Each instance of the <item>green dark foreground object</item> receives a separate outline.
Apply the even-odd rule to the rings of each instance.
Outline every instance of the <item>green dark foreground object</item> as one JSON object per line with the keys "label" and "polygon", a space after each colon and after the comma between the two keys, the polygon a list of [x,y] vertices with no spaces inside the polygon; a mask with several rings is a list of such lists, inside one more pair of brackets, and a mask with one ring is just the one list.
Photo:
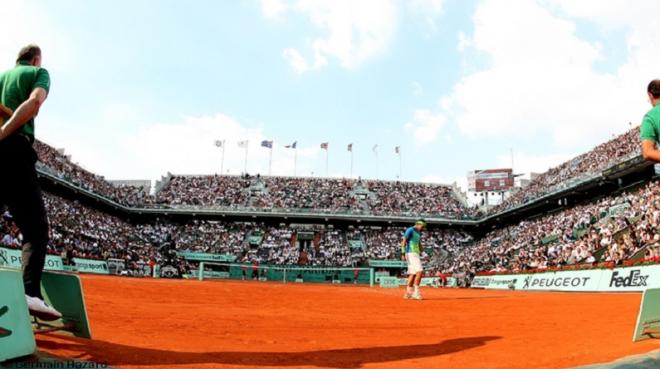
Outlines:
{"label": "green dark foreground object", "polygon": [[74,336],[88,339],[92,337],[91,328],[89,324],[81,281],[78,275],[64,272],[49,272],[43,272],[42,283],[42,293],[47,303],[51,305],[63,315],[62,319],[52,322],[44,322],[35,318],[35,333],[39,334],[56,331],[71,334]]}
{"label": "green dark foreground object", "polygon": [[34,337],[29,318],[21,273],[14,269],[0,268],[0,362],[30,355],[36,350]]}

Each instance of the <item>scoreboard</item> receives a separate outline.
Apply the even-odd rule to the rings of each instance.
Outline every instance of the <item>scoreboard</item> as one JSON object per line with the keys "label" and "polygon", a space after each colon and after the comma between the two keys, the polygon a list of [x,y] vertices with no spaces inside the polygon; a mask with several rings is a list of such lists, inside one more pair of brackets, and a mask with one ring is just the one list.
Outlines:
{"label": "scoreboard", "polygon": [[503,169],[496,169],[476,170],[468,172],[468,183],[469,191],[474,192],[483,192],[492,191],[494,192],[507,191],[513,188],[514,184],[514,179],[513,170],[509,168]]}

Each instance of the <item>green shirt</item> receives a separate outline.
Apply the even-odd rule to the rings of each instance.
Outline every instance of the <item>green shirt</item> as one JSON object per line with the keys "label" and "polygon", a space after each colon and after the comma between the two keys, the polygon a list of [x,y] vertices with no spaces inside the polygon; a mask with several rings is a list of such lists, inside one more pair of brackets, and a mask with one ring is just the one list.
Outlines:
{"label": "green shirt", "polygon": [[[40,87],[45,89],[48,94],[50,87],[50,79],[48,71],[43,68],[33,66],[24,61],[19,61],[14,68],[5,72],[0,75],[0,103],[5,106],[15,111],[21,104],[27,100],[34,89]],[[20,132],[21,132],[34,138],[34,119],[32,118],[22,126]]]}
{"label": "green shirt", "polygon": [[420,253],[420,249],[421,233],[413,227],[409,227],[404,234],[404,238],[406,242],[405,249],[404,248],[405,253]]}
{"label": "green shirt", "polygon": [[641,140],[650,140],[656,142],[660,142],[660,104],[658,104],[648,112],[646,114],[643,119],[640,129],[640,136]]}

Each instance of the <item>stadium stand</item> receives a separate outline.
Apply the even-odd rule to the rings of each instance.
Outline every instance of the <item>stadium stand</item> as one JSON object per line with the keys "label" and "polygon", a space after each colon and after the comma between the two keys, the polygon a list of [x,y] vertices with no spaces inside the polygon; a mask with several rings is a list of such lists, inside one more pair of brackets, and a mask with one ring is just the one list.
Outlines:
{"label": "stadium stand", "polygon": [[[45,195],[52,231],[49,253],[62,255],[65,261],[75,258],[123,260],[129,273],[141,274],[150,263],[162,263],[166,257],[163,245],[171,241],[178,251],[199,252],[234,256],[237,262],[282,265],[335,266],[360,266],[371,260],[396,260],[400,258],[399,243],[404,227],[385,221],[378,225],[354,225],[335,227],[321,224],[300,228],[282,218],[279,223],[256,218],[246,221],[194,218],[173,220],[166,216],[137,220],[97,208],[93,202],[77,201],[49,189]],[[434,271],[458,274],[471,274],[600,265],[613,265],[649,260],[660,261],[660,184],[652,180],[644,180],[629,190],[606,193],[569,206],[565,204],[550,213],[541,210],[534,216],[507,224],[494,221],[486,233],[449,225],[443,228],[431,227],[425,237],[424,262]],[[390,181],[248,176],[196,176],[170,175],[164,178],[155,195],[150,195],[143,187],[117,186],[73,163],[63,152],[39,141],[35,144],[40,157],[39,170],[129,209],[163,205],[175,209],[234,209],[244,212],[281,210],[326,214],[344,214],[418,217],[427,216],[454,219],[470,219],[471,210],[464,207],[451,186]],[[536,177],[528,187],[521,189],[490,213],[490,217],[523,206],[549,193],[589,178],[599,177],[604,169],[639,155],[637,139],[639,129],[635,128]],[[21,236],[6,211],[0,221],[0,246],[20,248]],[[181,260],[182,269],[189,270],[194,267]]]}
{"label": "stadium stand", "polygon": [[611,140],[597,146],[591,150],[559,165],[539,175],[530,182],[528,186],[514,193],[499,205],[489,210],[489,214],[495,214],[524,204],[533,201],[543,195],[560,189],[569,187],[577,182],[598,176],[602,170],[636,156],[640,156],[639,139],[639,127],[635,127]]}

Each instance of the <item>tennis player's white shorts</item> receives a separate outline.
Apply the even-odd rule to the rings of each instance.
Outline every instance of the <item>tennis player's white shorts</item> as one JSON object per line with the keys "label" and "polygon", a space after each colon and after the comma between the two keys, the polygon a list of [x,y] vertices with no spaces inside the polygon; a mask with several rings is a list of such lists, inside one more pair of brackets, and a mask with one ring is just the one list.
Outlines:
{"label": "tennis player's white shorts", "polygon": [[406,257],[408,264],[408,268],[407,272],[410,276],[411,275],[424,271],[423,270],[419,253],[408,253],[407,252]]}

